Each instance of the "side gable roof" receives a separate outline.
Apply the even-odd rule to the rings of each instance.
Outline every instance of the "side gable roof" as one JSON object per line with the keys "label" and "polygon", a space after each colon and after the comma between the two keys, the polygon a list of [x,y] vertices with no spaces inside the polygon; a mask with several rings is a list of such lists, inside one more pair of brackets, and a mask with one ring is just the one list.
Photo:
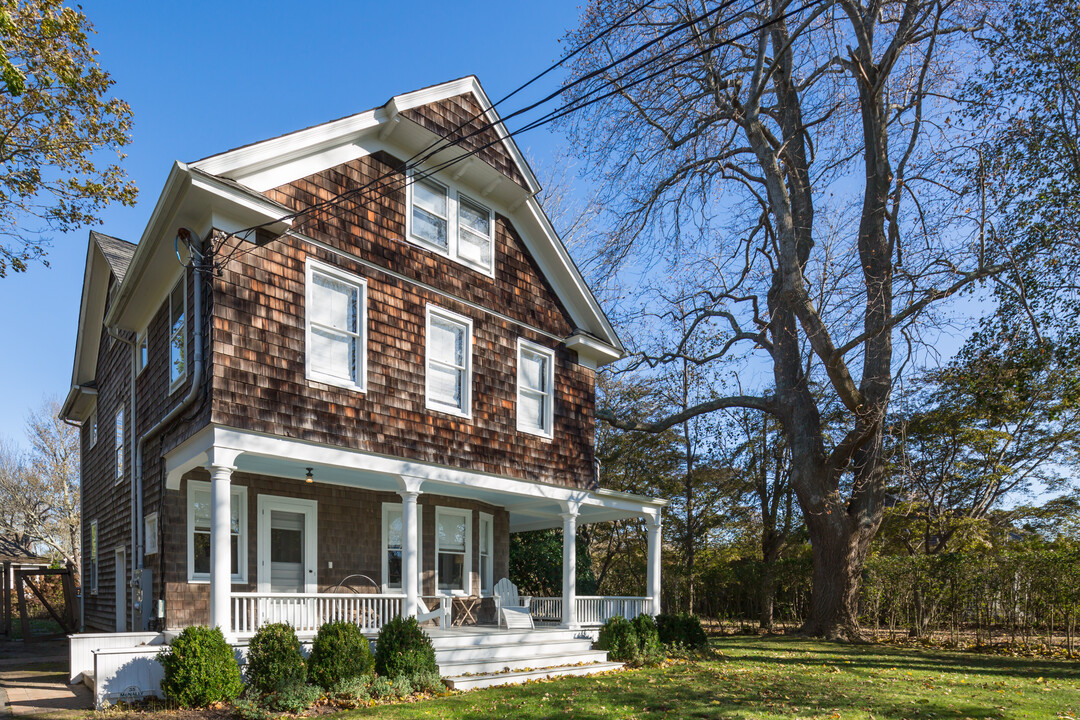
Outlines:
{"label": "side gable roof", "polygon": [[36,555],[27,543],[18,541],[13,535],[0,535],[0,561],[9,562],[19,562],[24,563],[47,562],[46,559]]}
{"label": "side gable roof", "polygon": [[121,286],[136,251],[136,245],[92,230],[89,235],[76,341],[71,386],[60,416],[75,419],[83,419],[89,412],[96,394],[95,375],[102,327],[111,279],[115,288]]}

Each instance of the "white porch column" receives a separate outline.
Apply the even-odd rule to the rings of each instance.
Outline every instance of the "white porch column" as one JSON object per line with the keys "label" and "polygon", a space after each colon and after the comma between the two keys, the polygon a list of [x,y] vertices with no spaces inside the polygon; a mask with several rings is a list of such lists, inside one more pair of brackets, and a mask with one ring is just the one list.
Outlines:
{"label": "white porch column", "polygon": [[219,626],[228,639],[232,629],[230,605],[231,581],[231,477],[234,467],[227,465],[211,465],[211,516],[210,539],[210,627]]}
{"label": "white porch column", "polygon": [[408,488],[398,492],[402,498],[402,584],[405,596],[405,617],[416,616],[419,598],[419,576],[417,540],[418,534],[418,507],[417,502],[420,491],[416,488]]}
{"label": "white porch column", "polygon": [[661,515],[658,511],[655,515],[646,516],[647,534],[647,594],[651,599],[651,614],[656,617],[660,612],[662,543],[661,538],[662,520]]}
{"label": "white porch column", "polygon": [[563,521],[563,591],[562,626],[571,629],[577,629],[576,600],[576,520],[578,512],[576,507],[572,507],[568,511],[561,514]]}

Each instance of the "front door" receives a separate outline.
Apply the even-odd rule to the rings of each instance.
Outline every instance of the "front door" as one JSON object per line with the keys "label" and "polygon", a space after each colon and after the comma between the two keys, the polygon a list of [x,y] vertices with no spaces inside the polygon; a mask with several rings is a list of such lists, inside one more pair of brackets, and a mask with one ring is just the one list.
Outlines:
{"label": "front door", "polygon": [[317,506],[316,501],[260,495],[258,499],[258,592],[263,593],[317,593]]}

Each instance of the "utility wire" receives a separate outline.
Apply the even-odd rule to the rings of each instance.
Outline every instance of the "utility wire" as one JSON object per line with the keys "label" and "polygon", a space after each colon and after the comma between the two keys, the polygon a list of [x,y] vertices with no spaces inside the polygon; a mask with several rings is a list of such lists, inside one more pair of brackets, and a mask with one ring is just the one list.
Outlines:
{"label": "utility wire", "polygon": [[[682,42],[658,56],[639,64],[574,101],[558,107],[525,126],[464,153],[418,172],[411,172],[419,163],[395,169],[357,188],[353,188],[325,201],[317,203],[274,220],[240,232],[248,232],[274,223],[331,208],[350,198],[366,192],[377,182],[385,178],[393,178],[394,182],[375,187],[371,196],[360,198],[356,202],[377,200],[465,160],[506,139],[548,124],[627,90],[639,84],[705,55],[722,46],[731,44],[761,31],[774,24],[829,0],[812,0],[799,7],[788,11],[737,35],[708,45],[696,53],[663,66],[643,76],[624,83],[627,77],[697,39],[693,38]],[[254,245],[241,252],[231,254],[224,262],[241,257],[261,246]],[[490,123],[485,127],[474,131],[465,137],[471,137],[500,123]],[[615,88],[594,98],[589,95],[598,92],[606,87]],[[426,159],[442,151],[445,147],[427,155]],[[723,7],[730,6],[736,0],[728,0]]]}

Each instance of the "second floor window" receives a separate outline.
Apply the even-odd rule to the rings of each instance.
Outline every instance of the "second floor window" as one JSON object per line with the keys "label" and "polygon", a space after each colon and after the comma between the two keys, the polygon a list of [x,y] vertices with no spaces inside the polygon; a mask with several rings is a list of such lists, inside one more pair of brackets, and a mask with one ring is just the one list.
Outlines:
{"label": "second floor window", "polygon": [[493,235],[494,218],[491,210],[468,196],[429,178],[420,178],[410,184],[409,238],[440,253],[489,275],[493,273],[494,240]]}
{"label": "second floor window", "polygon": [[115,480],[118,482],[123,479],[124,473],[124,446],[125,428],[124,411],[122,407],[117,413],[115,420]]}
{"label": "second floor window", "polygon": [[550,438],[553,433],[553,376],[554,354],[551,350],[519,338],[518,354],[517,428],[521,431]]}
{"label": "second floor window", "polygon": [[95,409],[91,414],[88,420],[89,447],[93,448],[97,442],[98,429],[97,412]]}
{"label": "second floor window", "polygon": [[90,542],[88,582],[90,594],[97,594],[98,590],[98,521],[95,519],[90,522]]}
{"label": "second floor window", "polygon": [[175,390],[183,384],[186,374],[186,277],[181,277],[171,291],[169,301],[169,327],[168,332],[170,392]]}
{"label": "second floor window", "polygon": [[471,417],[471,321],[467,318],[428,305],[426,336],[426,408],[467,417]]}
{"label": "second floor window", "polygon": [[366,301],[366,283],[363,279],[315,261],[309,261],[307,265],[306,320],[307,378],[360,391],[365,391]]}

